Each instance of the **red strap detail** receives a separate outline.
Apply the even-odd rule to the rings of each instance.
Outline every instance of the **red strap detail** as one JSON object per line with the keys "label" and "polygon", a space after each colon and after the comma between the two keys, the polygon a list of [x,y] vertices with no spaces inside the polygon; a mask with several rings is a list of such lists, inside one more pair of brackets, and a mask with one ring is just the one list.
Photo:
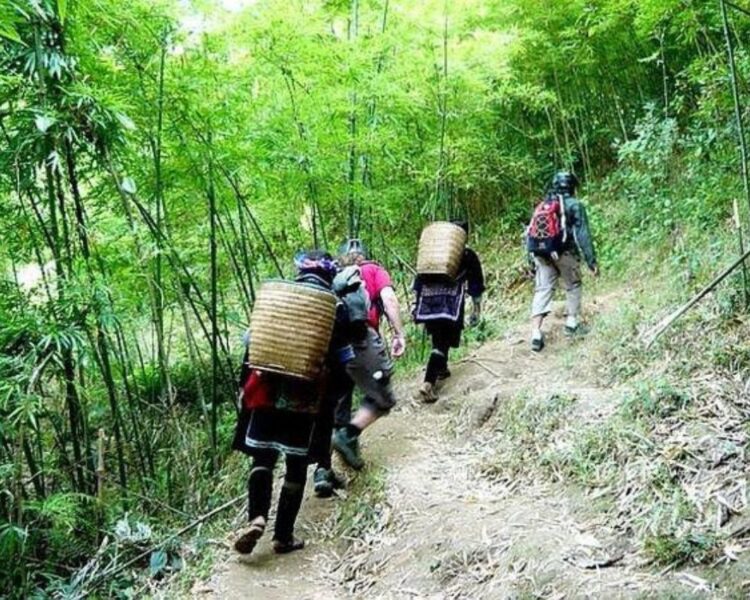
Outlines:
{"label": "red strap detail", "polygon": [[534,212],[529,230],[530,236],[540,239],[553,238],[557,236],[561,233],[561,226],[559,214],[560,212],[560,202],[556,199],[551,201],[545,200],[538,204]]}
{"label": "red strap detail", "polygon": [[243,405],[245,409],[252,410],[262,408],[273,408],[273,399],[272,386],[268,375],[258,370],[253,370],[250,374],[243,389]]}

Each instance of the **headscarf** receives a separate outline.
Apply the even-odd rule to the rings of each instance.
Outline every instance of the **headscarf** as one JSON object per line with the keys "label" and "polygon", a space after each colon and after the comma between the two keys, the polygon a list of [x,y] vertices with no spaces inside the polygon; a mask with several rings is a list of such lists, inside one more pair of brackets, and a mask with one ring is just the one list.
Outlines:
{"label": "headscarf", "polygon": [[314,249],[301,251],[296,254],[294,258],[294,263],[299,275],[312,274],[324,279],[330,285],[337,272],[337,265],[332,256],[323,250]]}

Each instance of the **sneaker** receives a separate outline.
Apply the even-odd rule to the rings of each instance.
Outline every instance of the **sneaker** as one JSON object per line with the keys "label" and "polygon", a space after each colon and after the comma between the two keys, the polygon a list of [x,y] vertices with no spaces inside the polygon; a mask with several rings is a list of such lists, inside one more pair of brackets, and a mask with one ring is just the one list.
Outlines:
{"label": "sneaker", "polygon": [[451,377],[451,371],[447,368],[446,368],[438,374],[438,380],[444,380],[450,377]]}
{"label": "sneaker", "polygon": [[287,541],[273,540],[273,549],[275,553],[280,554],[285,554],[299,550],[303,549],[305,545],[304,541],[294,538]]}
{"label": "sneaker", "polygon": [[582,327],[577,317],[578,316],[568,316],[565,321],[564,330],[566,337],[572,337],[576,336],[580,334],[585,334],[584,327]]}
{"label": "sneaker", "polygon": [[437,394],[435,393],[433,384],[428,382],[424,382],[419,390],[419,394],[420,398],[423,403],[431,404],[436,402],[438,398]]}
{"label": "sneaker", "polygon": [[536,337],[532,338],[531,345],[531,349],[535,352],[539,352],[545,347],[544,338],[543,336],[541,337]]}
{"label": "sneaker", "polygon": [[359,439],[356,437],[350,437],[347,433],[346,428],[341,428],[336,431],[333,437],[332,444],[333,448],[339,453],[344,461],[351,467],[356,470],[361,470],[364,466],[364,462],[360,455],[359,444]]}
{"label": "sneaker", "polygon": [[265,531],[266,521],[263,517],[256,517],[246,529],[242,530],[234,544],[234,550],[240,554],[250,554]]}
{"label": "sneaker", "polygon": [[335,489],[340,489],[344,487],[345,483],[341,477],[335,473],[334,469],[317,468],[314,473],[314,491],[316,495],[321,498],[326,498],[330,497]]}

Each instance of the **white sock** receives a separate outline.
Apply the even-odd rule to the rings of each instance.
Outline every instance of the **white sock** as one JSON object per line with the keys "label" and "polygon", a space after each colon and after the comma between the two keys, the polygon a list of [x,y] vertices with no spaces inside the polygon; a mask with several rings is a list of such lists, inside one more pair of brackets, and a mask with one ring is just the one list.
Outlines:
{"label": "white sock", "polygon": [[538,340],[542,339],[543,335],[541,329],[535,328],[532,331],[532,340]]}
{"label": "white sock", "polygon": [[569,315],[566,319],[565,326],[569,328],[574,329],[578,327],[578,320],[576,316]]}

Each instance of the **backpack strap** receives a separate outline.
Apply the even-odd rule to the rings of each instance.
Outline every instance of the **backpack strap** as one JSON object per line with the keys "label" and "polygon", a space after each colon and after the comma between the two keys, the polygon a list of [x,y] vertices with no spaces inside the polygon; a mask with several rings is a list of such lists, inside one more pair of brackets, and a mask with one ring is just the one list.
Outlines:
{"label": "backpack strap", "polygon": [[562,194],[557,194],[560,207],[561,215],[561,223],[563,236],[562,239],[563,244],[567,242],[567,236],[568,232],[567,223],[567,216],[564,197]]}

